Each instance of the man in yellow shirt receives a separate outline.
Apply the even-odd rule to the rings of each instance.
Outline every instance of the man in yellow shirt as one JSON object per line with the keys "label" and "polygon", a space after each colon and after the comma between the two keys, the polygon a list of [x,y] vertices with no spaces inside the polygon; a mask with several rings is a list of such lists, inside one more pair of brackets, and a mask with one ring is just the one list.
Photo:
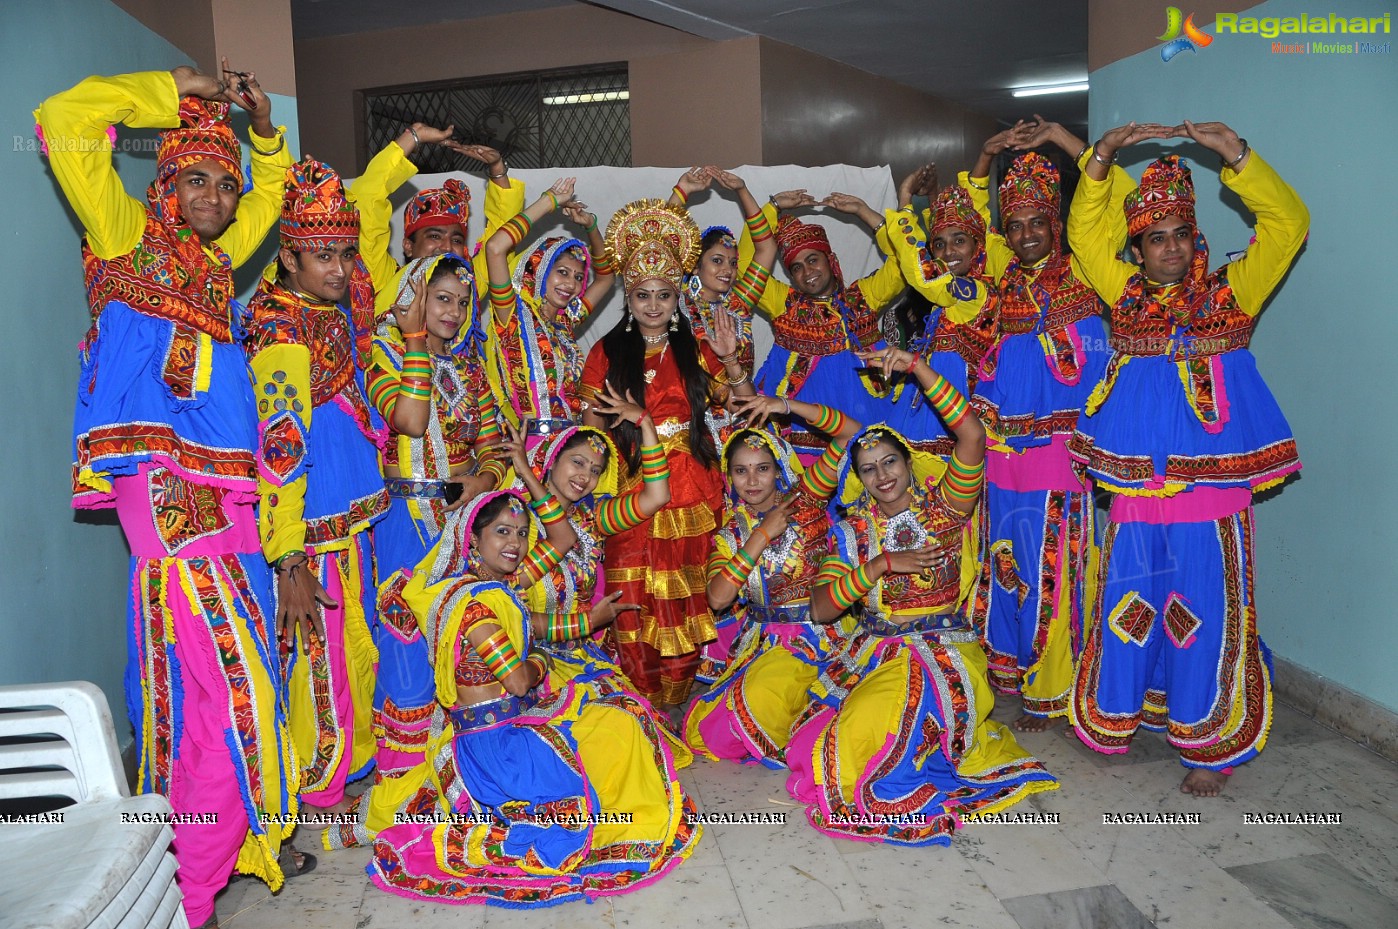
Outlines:
{"label": "man in yellow shirt", "polygon": [[[85,230],[83,259],[93,323],[80,349],[81,373],[74,425],[74,507],[116,509],[133,556],[129,603],[128,703],[140,753],[138,790],[166,794],[176,813],[196,821],[174,825],[179,884],[191,925],[215,926],[214,899],[234,871],[255,875],[278,890],[286,870],[307,871],[315,862],[283,845],[296,810],[295,764],[284,731],[286,706],[277,679],[270,573],[257,538],[257,417],[243,349],[244,311],[234,299],[233,269],[251,257],[278,215],[283,174],[290,161],[282,131],[270,122],[270,103],[252,75],[225,70],[226,82],[189,68],[88,79],[46,100],[36,113],[55,178]],[[165,128],[145,204],[128,195],[113,167],[108,132],[116,125]],[[241,150],[227,119],[230,102],[246,108],[252,119],[251,184],[245,191]]]}

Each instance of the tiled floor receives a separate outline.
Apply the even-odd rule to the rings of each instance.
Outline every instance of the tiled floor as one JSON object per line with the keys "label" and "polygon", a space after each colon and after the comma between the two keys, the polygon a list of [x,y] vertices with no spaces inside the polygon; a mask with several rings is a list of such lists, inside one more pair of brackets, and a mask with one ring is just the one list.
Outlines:
{"label": "tiled floor", "polygon": [[[698,761],[681,778],[704,811],[786,811],[787,824],[709,826],[696,854],[665,880],[625,896],[538,913],[479,907],[433,906],[391,896],[369,885],[364,873],[368,851],[319,852],[319,868],[273,898],[259,882],[239,881],[218,899],[223,929],[297,926],[306,929],[371,929],[409,924],[415,929],[537,926],[736,929],[965,927],[969,929],[1194,929],[1382,929],[1398,926],[1398,767],[1278,703],[1270,744],[1259,760],[1241,769],[1218,800],[1196,800],[1177,792],[1183,769],[1160,737],[1144,732],[1128,756],[1097,756],[1058,731],[1020,737],[1062,780],[1061,790],[1032,797],[1018,808],[1058,814],[1058,825],[977,825],[958,833],[950,848],[902,849],[829,839],[812,830],[783,790],[783,773]],[[1104,825],[1103,813],[1198,812],[1198,825]],[[1247,825],[1244,814],[1340,813],[1339,825]],[[1002,704],[995,716],[1008,721],[1012,709]]]}

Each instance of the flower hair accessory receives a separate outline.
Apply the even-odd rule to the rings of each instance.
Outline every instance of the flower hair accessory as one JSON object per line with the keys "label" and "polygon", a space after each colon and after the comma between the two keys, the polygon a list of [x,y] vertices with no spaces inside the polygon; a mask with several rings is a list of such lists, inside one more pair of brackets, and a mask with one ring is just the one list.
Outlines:
{"label": "flower hair accessory", "polygon": [[605,237],[609,254],[613,256],[621,272],[624,289],[628,293],[645,281],[659,279],[667,282],[679,290],[687,274],[693,271],[701,252],[701,237],[699,229],[685,209],[654,198],[635,200],[621,208],[609,222]]}

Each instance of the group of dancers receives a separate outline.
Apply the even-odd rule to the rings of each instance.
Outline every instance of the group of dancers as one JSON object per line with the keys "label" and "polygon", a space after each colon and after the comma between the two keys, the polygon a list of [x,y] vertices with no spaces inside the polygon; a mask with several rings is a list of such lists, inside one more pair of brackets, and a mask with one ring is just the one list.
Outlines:
{"label": "group of dancers", "polygon": [[[115,508],[130,547],[128,703],[140,753],[140,789],[167,794],[177,814],[175,846],[190,924],[215,926],[214,897],[236,870],[279,886],[316,863],[289,840],[309,810],[326,814],[325,848],[372,845],[372,882],[405,897],[526,907],[624,892],[662,877],[692,852],[703,828],[676,774],[697,755],[788,770],[787,788],[817,830],[839,837],[911,845],[946,844],[963,818],[995,812],[1058,783],[990,714],[996,691],[1023,701],[1014,729],[1039,732],[1061,716],[1091,749],[1125,753],[1138,726],[1163,730],[1189,770],[1181,790],[1206,797],[1263,748],[1271,718],[1270,664],[1254,611],[1252,496],[1300,468],[1293,436],[1247,349],[1253,322],[1304,241],[1309,215],[1294,191],[1231,129],[1218,123],[1124,125],[1090,146],[1037,117],[992,136],[974,168],[941,190],[931,165],[902,181],[898,205],[879,212],[851,194],[780,191],[761,204],[738,175],[711,165],[687,170],[666,199],[636,199],[602,224],[564,178],[530,202],[499,152],[417,123],[380,151],[353,185],[308,155],[295,163],[254,75],[223,67],[220,78],[190,69],[90,78],[44,102],[36,114],[54,176],[86,232],[82,254],[93,323],[82,344],[74,434],[74,506]],[[1185,138],[1220,156],[1223,180],[1257,219],[1244,256],[1210,272],[1189,169],[1175,154],[1151,162],[1137,184],[1114,162],[1125,146]],[[413,151],[435,143],[485,164],[484,231],[471,247],[469,190],[456,179],[411,198],[396,260],[389,197],[414,174]],[[872,275],[848,282],[821,226],[791,214],[820,207],[852,214],[869,225],[886,260]],[[165,129],[145,204],[127,195],[111,163],[116,124]],[[883,337],[882,311],[910,286],[932,304],[923,329],[904,346]],[[232,275],[276,224],[282,248],[246,308],[235,300]],[[684,204],[711,185],[733,195],[743,223],[699,230]],[[577,333],[619,278],[624,315],[583,357]],[[1058,169],[1033,149],[1056,144],[1083,169],[1063,234]],[[999,186],[1000,232],[990,226],[990,166],[1004,153],[1018,153]],[[250,170],[227,120],[232,105],[250,113]],[[531,228],[557,210],[577,233],[531,242]],[[776,342],[765,359],[754,358],[752,318],[769,318]],[[1093,489],[1110,494],[1104,532],[1096,524]]]}

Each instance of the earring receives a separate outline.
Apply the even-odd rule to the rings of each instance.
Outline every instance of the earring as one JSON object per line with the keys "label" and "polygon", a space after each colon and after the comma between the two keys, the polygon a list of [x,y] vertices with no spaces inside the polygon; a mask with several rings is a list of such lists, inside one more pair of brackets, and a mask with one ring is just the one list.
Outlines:
{"label": "earring", "polygon": [[678,321],[678,309],[671,317],[669,328],[672,333],[677,332],[679,328]]}
{"label": "earring", "polygon": [[632,331],[632,317],[628,309],[626,312],[626,323],[624,331],[628,332],[628,333]]}

